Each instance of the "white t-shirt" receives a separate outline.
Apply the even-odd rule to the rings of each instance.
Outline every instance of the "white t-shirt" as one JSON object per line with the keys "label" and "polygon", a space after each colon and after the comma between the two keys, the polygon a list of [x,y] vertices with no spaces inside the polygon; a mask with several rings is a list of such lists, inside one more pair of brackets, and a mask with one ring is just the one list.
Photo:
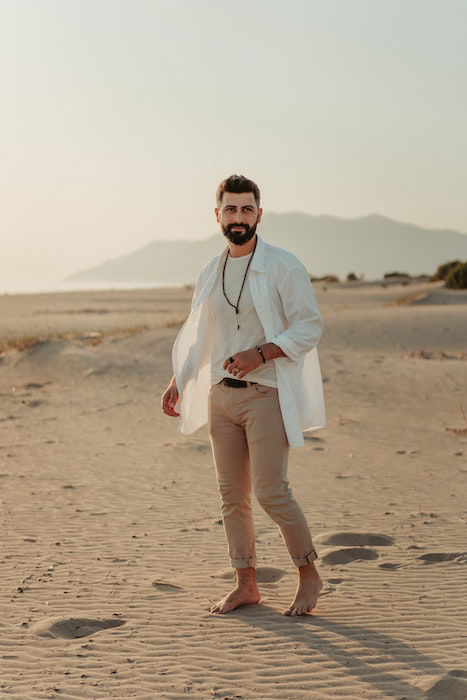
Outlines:
{"label": "white t-shirt", "polygon": [[[226,359],[238,352],[251,349],[266,342],[264,331],[252,300],[248,284],[249,268],[239,303],[239,311],[237,315],[234,307],[229,305],[224,295],[222,287],[222,270],[209,299],[209,312],[214,331],[214,338],[211,357],[211,384],[218,383],[223,377],[236,377],[222,367]],[[253,253],[235,258],[228,255],[225,270],[225,292],[232,304],[236,305],[247,266]],[[276,373],[273,361],[267,361],[244,376],[244,380],[253,381],[268,386],[277,387]],[[237,330],[237,323],[241,327]]]}

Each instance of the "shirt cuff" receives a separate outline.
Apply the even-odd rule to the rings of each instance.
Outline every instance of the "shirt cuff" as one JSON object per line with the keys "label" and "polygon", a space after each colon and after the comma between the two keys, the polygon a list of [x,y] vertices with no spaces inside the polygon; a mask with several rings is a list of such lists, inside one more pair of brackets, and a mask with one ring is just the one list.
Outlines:
{"label": "shirt cuff", "polygon": [[297,344],[293,341],[284,333],[283,333],[268,341],[273,343],[282,349],[288,359],[292,361],[298,361],[301,356]]}

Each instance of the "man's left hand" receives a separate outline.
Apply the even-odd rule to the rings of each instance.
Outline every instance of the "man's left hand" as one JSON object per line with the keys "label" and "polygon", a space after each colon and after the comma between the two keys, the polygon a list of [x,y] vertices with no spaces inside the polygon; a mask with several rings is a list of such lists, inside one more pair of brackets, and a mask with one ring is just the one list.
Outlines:
{"label": "man's left hand", "polygon": [[252,371],[261,365],[263,361],[259,353],[256,349],[251,349],[249,350],[239,352],[232,356],[233,362],[228,359],[224,362],[223,368],[233,375],[235,378],[239,379],[243,378],[246,374]]}

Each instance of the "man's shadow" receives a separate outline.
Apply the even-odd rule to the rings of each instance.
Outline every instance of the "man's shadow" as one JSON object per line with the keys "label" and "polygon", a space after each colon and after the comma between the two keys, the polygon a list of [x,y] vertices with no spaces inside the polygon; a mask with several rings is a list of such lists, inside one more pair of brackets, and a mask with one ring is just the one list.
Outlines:
{"label": "man's shadow", "polygon": [[[414,693],[422,695],[422,689],[403,680],[394,671],[381,669],[362,659],[357,653],[346,650],[344,645],[337,645],[321,632],[325,631],[344,638],[351,642],[360,644],[364,655],[368,655],[368,650],[380,652],[381,656],[375,657],[375,664],[380,664],[385,660],[402,664],[410,670],[416,671],[420,675],[445,675],[450,671],[401,640],[360,625],[350,625],[330,620],[318,615],[311,615],[292,617],[281,615],[279,620],[277,610],[265,603],[253,606],[246,606],[228,614],[241,617],[242,621],[256,628],[260,628],[282,640],[287,638],[320,654],[324,654],[341,666],[347,674],[352,674],[366,684],[370,684],[379,691],[387,695],[390,687],[391,695],[414,697]],[[452,673],[463,676],[465,672]]]}

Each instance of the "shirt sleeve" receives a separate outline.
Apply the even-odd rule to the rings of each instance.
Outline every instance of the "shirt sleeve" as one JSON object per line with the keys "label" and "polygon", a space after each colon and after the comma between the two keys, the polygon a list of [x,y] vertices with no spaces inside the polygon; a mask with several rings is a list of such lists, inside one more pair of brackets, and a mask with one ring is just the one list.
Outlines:
{"label": "shirt sleeve", "polygon": [[191,312],[196,304],[197,299],[204,284],[205,280],[205,276],[207,265],[205,265],[201,270],[198,276],[195,286],[191,302]]}
{"label": "shirt sleeve", "polygon": [[295,266],[287,271],[285,275],[281,275],[277,287],[282,303],[284,314],[289,325],[285,330],[270,341],[279,346],[290,360],[297,361],[303,355],[317,345],[322,333],[323,324],[315,293],[309,274],[304,266]]}

